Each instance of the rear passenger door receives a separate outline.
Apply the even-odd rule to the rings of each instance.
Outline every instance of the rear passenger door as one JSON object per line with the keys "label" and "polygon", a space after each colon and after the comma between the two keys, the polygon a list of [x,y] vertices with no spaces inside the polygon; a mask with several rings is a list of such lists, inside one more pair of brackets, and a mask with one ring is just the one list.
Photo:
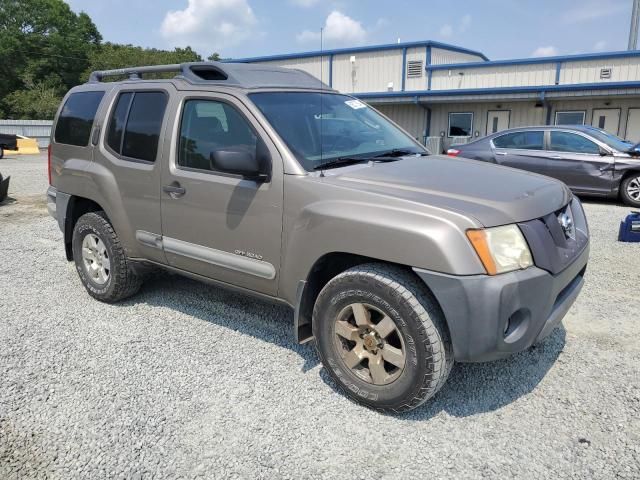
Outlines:
{"label": "rear passenger door", "polygon": [[508,133],[495,137],[491,141],[495,160],[498,164],[542,174],[547,174],[547,162],[546,155],[544,151],[544,130],[533,130],[531,131],[521,131]]}
{"label": "rear passenger door", "polygon": [[[170,92],[163,88],[129,88],[125,87],[113,94],[103,130],[102,141],[96,160],[97,176],[107,174],[111,176],[119,192],[107,191],[112,208],[107,213],[117,217],[113,221],[120,236],[127,238],[128,255],[148,259],[162,263],[166,263],[160,240],[161,233],[160,194],[162,150],[158,145],[166,124],[165,114]],[[100,164],[107,166],[106,171],[98,170]]]}
{"label": "rear passenger door", "polygon": [[[172,138],[165,139],[165,151],[170,152],[168,161],[164,162],[162,184],[162,205],[163,245],[168,262],[171,266],[206,277],[269,295],[277,294],[277,274],[280,264],[283,207],[283,182],[282,159],[267,134],[248,108],[235,96],[202,92],[184,92],[171,115],[174,121]],[[258,180],[215,169],[211,161],[212,153],[218,151],[247,152],[263,160],[271,173],[268,179]]]}
{"label": "rear passenger door", "polygon": [[577,133],[552,129],[549,133],[549,140],[547,151],[549,170],[549,175],[562,181],[575,191],[587,193],[599,193],[608,194],[611,190],[614,167],[614,157],[610,155],[604,155],[599,145],[585,136]]}

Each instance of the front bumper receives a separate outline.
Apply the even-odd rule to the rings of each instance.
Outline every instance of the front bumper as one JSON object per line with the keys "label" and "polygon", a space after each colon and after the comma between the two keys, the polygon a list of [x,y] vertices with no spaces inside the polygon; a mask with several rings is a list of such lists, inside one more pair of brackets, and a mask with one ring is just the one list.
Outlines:
{"label": "front bumper", "polygon": [[583,250],[568,267],[556,275],[536,267],[494,276],[481,275],[469,276],[455,276],[418,269],[413,269],[431,290],[438,301],[446,318],[452,340],[455,360],[462,362],[481,362],[503,358],[513,353],[525,350],[545,337],[558,325],[575,301],[584,283],[583,278],[588,260],[589,248],[588,243]]}

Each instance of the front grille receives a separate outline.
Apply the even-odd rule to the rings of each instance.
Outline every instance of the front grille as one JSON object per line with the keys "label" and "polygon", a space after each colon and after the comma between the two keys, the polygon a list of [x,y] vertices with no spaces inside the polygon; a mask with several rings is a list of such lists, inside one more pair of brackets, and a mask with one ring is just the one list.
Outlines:
{"label": "front grille", "polygon": [[536,266],[548,271],[554,275],[564,270],[583,250],[588,242],[588,229],[586,219],[580,202],[575,197],[569,204],[557,211],[538,219],[521,223],[519,225],[530,247]]}

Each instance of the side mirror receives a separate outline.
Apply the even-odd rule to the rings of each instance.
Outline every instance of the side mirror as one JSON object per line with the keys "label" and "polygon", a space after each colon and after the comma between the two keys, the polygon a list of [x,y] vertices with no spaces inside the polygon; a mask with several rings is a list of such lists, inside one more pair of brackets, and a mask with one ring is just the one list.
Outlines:
{"label": "side mirror", "polygon": [[228,150],[217,150],[210,153],[210,162],[212,170],[241,175],[246,178],[257,180],[265,180],[269,177],[261,171],[260,163],[256,155],[246,151]]}
{"label": "side mirror", "polygon": [[603,147],[599,147],[599,152],[600,156],[607,156],[612,155],[612,152],[611,152],[607,149]]}

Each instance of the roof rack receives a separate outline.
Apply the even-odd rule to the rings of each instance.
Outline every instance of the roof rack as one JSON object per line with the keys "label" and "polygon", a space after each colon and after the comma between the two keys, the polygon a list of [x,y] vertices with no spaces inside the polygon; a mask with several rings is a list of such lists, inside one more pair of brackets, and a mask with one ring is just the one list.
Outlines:
{"label": "roof rack", "polygon": [[131,80],[141,80],[145,74],[164,73],[177,73],[176,77],[194,84],[208,84],[215,83],[244,88],[275,88],[280,87],[331,90],[331,88],[310,74],[299,70],[260,64],[226,63],[213,62],[193,62],[189,63],[151,66],[131,67],[111,70],[95,71],[91,73],[88,83],[98,83],[107,77],[120,76],[127,76]]}

